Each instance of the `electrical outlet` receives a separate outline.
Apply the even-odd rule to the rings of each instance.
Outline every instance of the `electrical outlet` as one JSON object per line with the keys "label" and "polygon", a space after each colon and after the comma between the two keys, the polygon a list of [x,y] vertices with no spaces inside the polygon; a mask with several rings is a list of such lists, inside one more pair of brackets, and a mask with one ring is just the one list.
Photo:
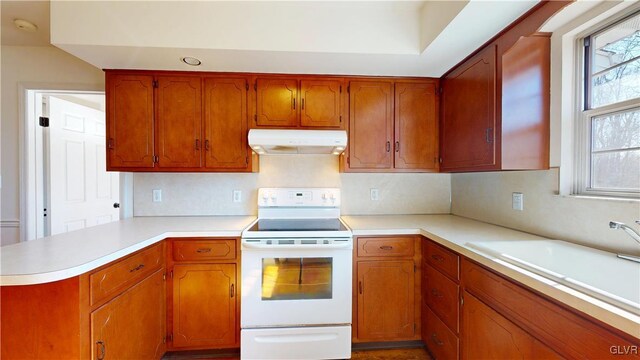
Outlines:
{"label": "electrical outlet", "polygon": [[379,189],[375,188],[371,188],[370,191],[370,199],[373,201],[378,201],[379,199]]}
{"label": "electrical outlet", "polygon": [[234,203],[238,203],[242,201],[242,191],[238,190],[234,190],[233,193],[233,201]]}
{"label": "electrical outlet", "polygon": [[153,195],[153,202],[162,202],[162,190],[160,189],[153,189],[152,193]]}
{"label": "electrical outlet", "polygon": [[523,204],[524,198],[523,194],[518,192],[514,192],[513,194],[512,192],[512,207],[514,210],[523,211]]}

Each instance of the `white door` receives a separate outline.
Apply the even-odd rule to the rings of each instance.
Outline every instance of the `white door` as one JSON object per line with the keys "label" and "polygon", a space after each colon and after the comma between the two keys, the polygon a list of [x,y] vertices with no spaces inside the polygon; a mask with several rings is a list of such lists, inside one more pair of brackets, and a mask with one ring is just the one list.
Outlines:
{"label": "white door", "polygon": [[48,100],[49,106],[49,150],[45,157],[48,162],[48,189],[49,207],[46,212],[50,229],[49,235],[53,235],[119,220],[119,210],[114,207],[114,203],[119,203],[119,173],[106,171],[105,124],[105,112],[50,96]]}

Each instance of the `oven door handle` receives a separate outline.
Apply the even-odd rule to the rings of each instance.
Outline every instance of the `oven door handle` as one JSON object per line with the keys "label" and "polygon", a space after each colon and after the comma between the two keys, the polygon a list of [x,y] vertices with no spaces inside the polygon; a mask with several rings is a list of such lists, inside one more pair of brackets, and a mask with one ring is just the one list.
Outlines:
{"label": "oven door handle", "polygon": [[321,249],[325,250],[338,249],[348,249],[352,247],[351,243],[347,243],[341,244],[323,244],[315,245],[311,244],[305,245],[298,245],[282,244],[284,245],[274,244],[268,245],[264,244],[242,243],[242,248],[249,249],[272,250],[278,249],[289,250],[317,250]]}

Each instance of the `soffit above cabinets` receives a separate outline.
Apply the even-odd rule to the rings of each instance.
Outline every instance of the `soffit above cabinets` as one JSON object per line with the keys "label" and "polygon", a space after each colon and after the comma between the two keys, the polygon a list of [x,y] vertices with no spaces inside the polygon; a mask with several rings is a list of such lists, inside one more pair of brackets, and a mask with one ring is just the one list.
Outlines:
{"label": "soffit above cabinets", "polygon": [[[52,44],[100,68],[297,73],[420,76],[438,77],[537,3],[533,0],[513,0],[509,1],[207,1],[83,1],[52,1],[51,6],[51,40]],[[179,60],[186,55],[201,59],[203,65],[196,67],[188,66]]]}

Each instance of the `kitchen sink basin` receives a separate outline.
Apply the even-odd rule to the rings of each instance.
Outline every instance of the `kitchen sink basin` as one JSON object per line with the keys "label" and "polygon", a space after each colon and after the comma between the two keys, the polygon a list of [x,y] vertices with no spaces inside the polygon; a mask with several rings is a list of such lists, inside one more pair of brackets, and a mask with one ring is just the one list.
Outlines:
{"label": "kitchen sink basin", "polygon": [[635,314],[640,315],[640,263],[617,258],[616,254],[598,250],[563,241],[553,240],[535,240],[531,241],[512,241],[470,242],[465,245],[469,247],[554,281]]}

